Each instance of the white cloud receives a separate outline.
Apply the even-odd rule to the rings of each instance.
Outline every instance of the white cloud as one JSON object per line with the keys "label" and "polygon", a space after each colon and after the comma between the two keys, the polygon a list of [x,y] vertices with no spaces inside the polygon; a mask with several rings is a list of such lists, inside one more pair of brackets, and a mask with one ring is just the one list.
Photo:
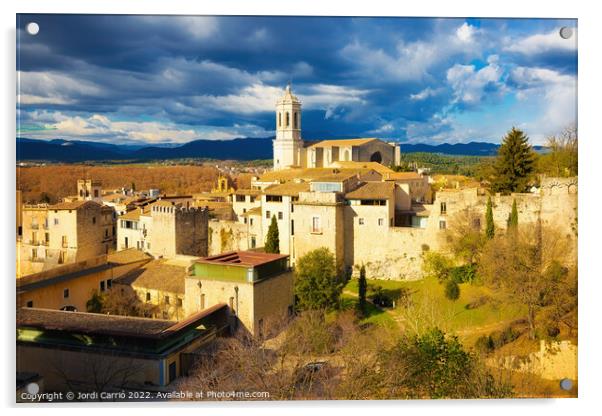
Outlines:
{"label": "white cloud", "polygon": [[540,115],[533,121],[526,123],[525,128],[529,133],[531,139],[537,143],[543,143],[546,137],[559,132],[568,125],[577,122],[577,80],[575,76],[560,73],[551,69],[532,67],[518,67],[511,72],[511,79],[517,86],[517,97],[526,105],[532,105],[540,110]]}
{"label": "white cloud", "polygon": [[96,114],[86,117],[75,115],[69,115],[59,112],[34,112],[24,114],[25,122],[37,124],[38,129],[29,129],[25,132],[16,132],[21,136],[43,139],[62,138],[91,140],[113,142],[142,143],[153,144],[166,142],[183,143],[198,139],[226,140],[243,137],[265,137],[274,133],[252,124],[234,124],[230,126],[203,126],[186,127],[169,122],[153,121],[117,121],[101,114]]}
{"label": "white cloud", "polygon": [[456,31],[456,35],[458,39],[462,42],[469,43],[473,41],[474,40],[474,36],[477,31],[477,29],[473,26],[469,25],[468,23],[464,22]]}
{"label": "white cloud", "polygon": [[90,82],[74,78],[63,74],[48,72],[31,72],[17,71],[17,102],[21,104],[70,104],[76,102],[76,97],[87,96],[96,96],[101,94],[101,88]]}
{"label": "white cloud", "polygon": [[410,94],[410,99],[414,101],[421,101],[433,96],[437,95],[439,91],[428,87],[415,94]]}
{"label": "white cloud", "polygon": [[504,50],[529,55],[535,55],[553,51],[576,51],[577,47],[577,31],[574,27],[572,38],[564,39],[559,35],[560,27],[550,32],[541,34],[535,34],[519,40],[514,39],[514,40],[507,39]]}
{"label": "white cloud", "polygon": [[353,62],[363,71],[369,71],[377,78],[404,82],[421,80],[427,77],[430,69],[455,54],[469,55],[480,53],[480,49],[478,39],[475,35],[479,30],[467,23],[464,23],[454,29],[446,28],[444,32],[437,33],[428,41],[406,42],[402,40],[397,43],[394,55],[385,51],[360,42],[356,40],[346,45],[341,51],[342,56]]}
{"label": "white cloud", "polygon": [[503,70],[498,64],[498,55],[490,55],[487,61],[489,63],[478,71],[474,65],[464,65],[456,64],[448,70],[446,75],[448,83],[452,88],[454,92],[454,103],[476,104],[481,102],[487,96],[486,87],[495,87],[495,90],[504,89],[504,85],[501,81]]}

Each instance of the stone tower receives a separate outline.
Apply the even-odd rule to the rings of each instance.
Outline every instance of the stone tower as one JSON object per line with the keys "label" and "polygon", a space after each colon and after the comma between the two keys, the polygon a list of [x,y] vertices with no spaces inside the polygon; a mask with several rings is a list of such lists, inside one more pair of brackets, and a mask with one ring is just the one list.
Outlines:
{"label": "stone tower", "polygon": [[166,201],[160,201],[152,205],[151,212],[152,221],[151,245],[150,254],[155,257],[172,258],[178,255],[185,255],[202,257],[208,255],[208,210],[204,208],[191,207]]}
{"label": "stone tower", "polygon": [[100,181],[87,179],[87,180],[81,179],[77,181],[77,196],[79,201],[88,200],[92,200],[98,202],[102,202],[102,186]]}
{"label": "stone tower", "polygon": [[303,141],[301,138],[301,104],[298,98],[292,94],[290,85],[287,85],[284,96],[277,102],[276,111],[276,138],[273,143],[273,148],[274,170],[284,169],[296,166],[301,166],[301,150],[303,147]]}

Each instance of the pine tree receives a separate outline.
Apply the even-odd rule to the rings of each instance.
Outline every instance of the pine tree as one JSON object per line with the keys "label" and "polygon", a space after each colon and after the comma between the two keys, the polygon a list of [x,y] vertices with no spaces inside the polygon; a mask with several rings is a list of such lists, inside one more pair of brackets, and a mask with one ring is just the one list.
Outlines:
{"label": "pine tree", "polygon": [[366,272],[365,267],[363,264],[360,269],[360,273],[358,283],[358,296],[359,300],[358,307],[363,315],[366,311],[366,299],[367,287]]}
{"label": "pine tree", "polygon": [[494,224],[493,213],[491,197],[489,197],[487,202],[486,217],[486,237],[489,239],[493,239],[493,238],[495,234],[495,226]]}
{"label": "pine tree", "polygon": [[272,216],[272,220],[267,233],[266,241],[264,249],[266,253],[280,253],[279,248],[279,233],[277,221],[275,216]]}
{"label": "pine tree", "polygon": [[491,185],[493,192],[500,192],[506,194],[513,192],[525,192],[527,188],[534,170],[535,155],[530,144],[528,142],[528,137],[520,130],[513,127],[504,138],[502,143],[498,151],[498,155],[494,167],[495,174]]}
{"label": "pine tree", "polygon": [[516,200],[513,200],[512,209],[511,213],[509,215],[507,222],[508,229],[516,229],[518,225],[518,213],[517,209]]}

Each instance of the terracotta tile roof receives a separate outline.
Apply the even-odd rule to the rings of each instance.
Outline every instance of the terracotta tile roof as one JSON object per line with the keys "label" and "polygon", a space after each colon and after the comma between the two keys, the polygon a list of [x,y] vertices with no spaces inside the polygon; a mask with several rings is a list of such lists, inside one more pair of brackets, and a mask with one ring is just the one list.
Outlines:
{"label": "terracotta tile roof", "polygon": [[248,211],[242,214],[240,215],[244,217],[247,216],[260,216],[262,215],[262,211],[261,207],[255,207],[248,210]]}
{"label": "terracotta tile roof", "polygon": [[119,335],[133,335],[145,338],[155,338],[175,324],[175,322],[166,320],[92,313],[76,312],[34,308],[20,308],[17,313],[17,327],[32,327],[41,329],[83,333],[94,334]]}
{"label": "terracotta tile roof", "polygon": [[358,188],[350,192],[345,195],[346,199],[388,199],[394,193],[395,184],[391,182],[366,182]]}
{"label": "terracotta tile roof", "polygon": [[343,171],[345,172],[332,173],[334,174],[327,175],[311,180],[311,182],[342,182],[350,178],[355,177],[359,174],[355,172]]}
{"label": "terracotta tile roof", "polygon": [[266,172],[258,179],[258,182],[274,182],[279,181],[283,182],[295,180],[300,180],[309,181],[334,174],[343,173],[343,174],[366,173],[372,171],[372,169],[364,168],[343,169],[335,168],[309,168],[301,169],[296,168],[292,169],[288,169]]}
{"label": "terracotta tile roof", "polygon": [[233,193],[236,195],[250,195],[254,196],[258,195],[262,193],[261,190],[257,189],[238,189]]}
{"label": "terracotta tile roof", "polygon": [[87,204],[92,204],[100,206],[101,205],[93,201],[85,200],[83,201],[62,202],[54,205],[49,206],[48,209],[53,210],[75,210]]}
{"label": "terracotta tile roof", "polygon": [[310,147],[320,147],[343,146],[357,146],[365,144],[378,139],[374,138],[357,138],[353,139],[340,139],[326,140],[320,141],[309,146]]}
{"label": "terracotta tile roof", "polygon": [[397,181],[422,179],[424,177],[423,176],[415,172],[390,172],[392,173],[384,174],[383,176],[383,180],[393,180]]}
{"label": "terracotta tile roof", "polygon": [[298,196],[300,192],[307,192],[311,189],[309,183],[303,182],[301,183],[289,182],[283,184],[273,185],[265,189],[264,192],[265,195],[288,196]]}
{"label": "terracotta tile roof", "polygon": [[115,282],[130,285],[136,288],[142,288],[180,294],[184,294],[185,288],[185,279],[188,273],[186,266],[179,266],[171,264],[166,260],[162,259],[153,260],[121,277],[115,280]]}
{"label": "terracotta tile roof", "polygon": [[352,169],[371,169],[382,174],[393,173],[395,172],[386,166],[381,164],[377,162],[368,162],[346,161],[337,161],[332,164],[341,168]]}
{"label": "terracotta tile roof", "polygon": [[132,220],[136,221],[139,220],[141,215],[150,215],[150,207],[152,204],[151,205],[147,205],[143,207],[138,207],[134,209],[129,211],[122,215],[117,218],[119,219],[128,220]]}
{"label": "terracotta tile roof", "polygon": [[107,255],[107,260],[109,263],[120,264],[126,264],[139,261],[148,260],[152,260],[152,256],[140,250],[134,248],[130,248],[124,250],[116,251]]}
{"label": "terracotta tile roof", "polygon": [[222,264],[233,265],[238,265],[246,267],[253,267],[268,263],[288,257],[288,255],[250,251],[233,251],[231,252],[223,253],[218,255],[207,257],[198,260],[198,263]]}
{"label": "terracotta tile roof", "polygon": [[22,308],[17,311],[17,328],[24,327],[86,334],[118,336],[152,339],[162,339],[192,327],[197,328],[205,318],[227,311],[228,305],[220,303],[194,314],[179,322],[157,319],[126,316],[66,311],[35,308]]}

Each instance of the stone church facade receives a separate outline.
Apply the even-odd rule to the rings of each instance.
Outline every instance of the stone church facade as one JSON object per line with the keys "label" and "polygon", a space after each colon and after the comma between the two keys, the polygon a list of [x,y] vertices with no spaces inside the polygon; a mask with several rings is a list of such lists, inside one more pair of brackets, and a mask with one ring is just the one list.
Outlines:
{"label": "stone church facade", "polygon": [[274,170],[278,170],[290,168],[315,168],[334,167],[337,162],[377,162],[386,166],[399,164],[400,152],[399,145],[395,143],[388,143],[376,138],[363,138],[332,140],[313,142],[303,141],[301,133],[301,102],[292,92],[290,86],[287,86],[284,96],[276,103],[276,137],[273,143],[273,150]]}

